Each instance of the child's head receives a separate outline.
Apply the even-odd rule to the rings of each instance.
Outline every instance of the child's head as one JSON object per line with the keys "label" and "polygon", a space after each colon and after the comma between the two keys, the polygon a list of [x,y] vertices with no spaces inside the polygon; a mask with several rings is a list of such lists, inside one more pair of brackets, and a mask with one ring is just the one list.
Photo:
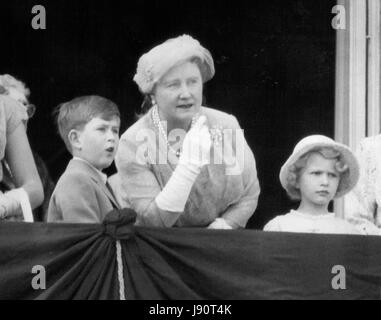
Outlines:
{"label": "child's head", "polygon": [[319,199],[316,201],[327,201],[327,205],[332,198],[338,198],[351,190],[357,182],[359,177],[359,168],[357,160],[349,148],[342,144],[338,143],[327,137],[319,135],[314,135],[302,139],[296,146],[293,153],[283,166],[280,173],[280,179],[282,185],[292,200],[300,200],[310,192]]}
{"label": "child's head", "polygon": [[120,114],[118,108],[115,103],[105,98],[98,96],[83,96],[61,104],[56,108],[57,118],[57,124],[60,135],[71,154],[86,160],[96,167],[101,170],[111,165],[118,146],[119,138]]}
{"label": "child's head", "polygon": [[290,171],[287,179],[289,187],[287,192],[291,199],[296,200],[301,200],[303,197],[316,204],[328,205],[331,200],[335,197],[341,181],[342,176],[349,173],[348,166],[341,160],[340,153],[332,148],[328,147],[312,149],[301,157],[290,167]]}

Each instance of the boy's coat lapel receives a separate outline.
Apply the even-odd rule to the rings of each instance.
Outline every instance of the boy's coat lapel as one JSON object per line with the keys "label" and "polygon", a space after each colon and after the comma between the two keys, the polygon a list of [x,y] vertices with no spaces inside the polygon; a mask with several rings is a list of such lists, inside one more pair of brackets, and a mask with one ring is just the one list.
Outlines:
{"label": "boy's coat lapel", "polygon": [[90,166],[84,161],[73,159],[72,159],[68,165],[72,168],[80,168],[82,172],[83,171],[86,171],[87,173],[90,177],[100,188],[111,202],[116,209],[121,209],[120,205],[119,204],[113,195],[102,180],[99,174]]}

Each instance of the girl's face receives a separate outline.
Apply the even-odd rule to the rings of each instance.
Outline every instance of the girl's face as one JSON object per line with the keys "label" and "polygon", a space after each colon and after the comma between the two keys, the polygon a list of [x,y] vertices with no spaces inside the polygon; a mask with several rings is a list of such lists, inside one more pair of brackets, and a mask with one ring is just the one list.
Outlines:
{"label": "girl's face", "polygon": [[335,167],[336,159],[327,159],[318,153],[312,153],[307,161],[306,167],[302,171],[296,186],[300,189],[302,203],[303,202],[314,207],[328,207],[329,202],[333,199],[336,194],[340,179],[340,175]]}
{"label": "girl's face", "polygon": [[187,61],[179,65],[172,67],[160,80],[155,87],[153,96],[158,106],[161,119],[173,123],[182,123],[187,126],[191,121],[193,116],[198,112],[199,112],[202,101],[202,96],[203,84],[200,70],[198,66],[195,62]]}

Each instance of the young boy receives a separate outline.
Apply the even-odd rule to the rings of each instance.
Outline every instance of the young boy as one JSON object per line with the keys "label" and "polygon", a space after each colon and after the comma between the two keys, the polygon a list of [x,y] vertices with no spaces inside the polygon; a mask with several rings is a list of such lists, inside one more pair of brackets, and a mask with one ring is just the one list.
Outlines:
{"label": "young boy", "polygon": [[48,212],[48,222],[98,223],[102,222],[107,213],[114,209],[120,209],[119,205],[107,183],[107,176],[101,172],[112,164],[118,146],[119,138],[120,114],[117,106],[108,99],[98,96],[82,96],[60,105],[57,109],[57,124],[60,135],[73,158],[60,178],[50,200]]}
{"label": "young boy", "polygon": [[326,136],[314,135],[302,139],[296,146],[293,153],[282,167],[280,173],[280,182],[292,200],[301,200],[298,209],[284,215],[276,217],[265,226],[264,231],[275,231],[317,233],[361,234],[358,230],[348,222],[335,216],[335,214],[328,211],[328,204],[335,198],[341,197],[352,189],[356,184],[359,178],[359,166],[356,158],[350,149],[344,145],[336,142]]}

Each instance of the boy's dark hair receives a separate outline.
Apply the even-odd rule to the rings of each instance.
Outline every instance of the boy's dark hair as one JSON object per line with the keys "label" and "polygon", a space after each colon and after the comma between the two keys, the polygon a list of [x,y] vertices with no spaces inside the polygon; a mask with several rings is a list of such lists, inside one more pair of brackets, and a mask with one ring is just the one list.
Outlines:
{"label": "boy's dark hair", "polygon": [[54,112],[59,133],[65,144],[69,152],[72,153],[72,148],[68,136],[69,132],[73,129],[82,130],[86,124],[96,117],[103,119],[108,121],[115,117],[120,118],[119,110],[116,104],[110,100],[100,96],[94,95],[87,96],[83,96],[75,98],[73,100],[59,104]]}

